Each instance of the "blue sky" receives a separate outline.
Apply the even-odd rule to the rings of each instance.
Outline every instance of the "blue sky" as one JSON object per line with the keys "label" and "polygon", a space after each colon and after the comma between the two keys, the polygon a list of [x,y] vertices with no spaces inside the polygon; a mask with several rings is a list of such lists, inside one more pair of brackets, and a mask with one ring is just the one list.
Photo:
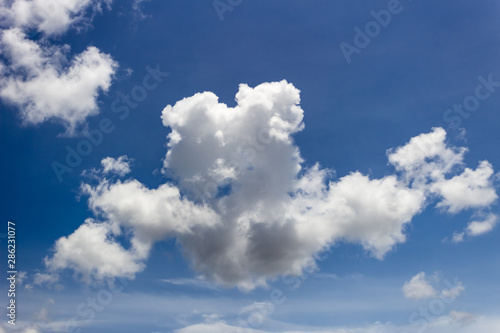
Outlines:
{"label": "blue sky", "polygon": [[[499,167],[500,45],[498,1],[313,1],[110,1],[100,0],[56,1],[18,0],[0,2],[0,127],[2,197],[0,215],[7,231],[7,220],[16,222],[17,288],[17,322],[14,328],[3,315],[0,332],[250,332],[398,332],[498,332],[500,325],[497,196]],[[67,151],[87,152],[68,165]],[[2,306],[8,304],[7,293],[2,291]],[[346,56],[345,45],[358,51]],[[0,238],[5,257],[8,242]]]}

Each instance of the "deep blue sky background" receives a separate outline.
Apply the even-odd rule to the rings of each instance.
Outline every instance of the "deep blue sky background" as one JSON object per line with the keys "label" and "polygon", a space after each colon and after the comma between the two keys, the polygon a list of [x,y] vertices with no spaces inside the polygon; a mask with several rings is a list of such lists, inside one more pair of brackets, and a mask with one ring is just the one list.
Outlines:
{"label": "deep blue sky background", "polygon": [[[110,118],[116,127],[71,174],[65,174],[63,182],[58,181],[51,167],[53,161],[64,161],[66,145],[74,147],[81,138],[57,137],[63,130],[59,124],[43,124],[37,127],[22,127],[16,108],[1,104],[0,123],[1,185],[0,221],[17,221],[19,269],[32,274],[43,268],[43,258],[48,255],[55,240],[71,233],[90,215],[85,197],[76,200],[82,171],[98,167],[102,157],[126,155],[134,159],[132,176],[152,188],[166,181],[156,170],[162,167],[168,129],[161,124],[160,114],[165,106],[201,91],[212,91],[231,107],[240,82],[254,86],[264,82],[286,79],[300,89],[306,128],[294,138],[308,167],[319,161],[322,166],[335,169],[339,178],[357,169],[378,178],[392,171],[387,165],[386,149],[404,144],[412,137],[438,126],[448,127],[443,118],[444,111],[473,93],[478,83],[477,77],[492,74],[500,82],[500,3],[496,1],[402,1],[403,11],[348,64],[339,47],[340,42],[352,43],[355,25],[362,27],[371,20],[370,11],[386,8],[388,1],[349,1],[245,0],[220,21],[210,1],[151,1],[140,4],[145,17],[141,20],[129,1],[117,2],[95,17],[91,28],[82,32],[71,31],[55,43],[70,43],[72,54],[80,53],[90,44],[111,55],[121,65],[109,93],[100,98],[101,113],[89,119],[89,129],[96,128],[101,118]],[[357,273],[365,276],[364,282],[354,279],[343,280],[310,278],[290,298],[289,307],[306,302],[333,302],[337,299],[373,300],[370,310],[334,312],[327,310],[298,314],[285,307],[276,312],[272,319],[321,326],[389,321],[405,323],[414,306],[398,294],[403,283],[419,271],[439,271],[450,280],[458,276],[468,289],[457,305],[472,311],[493,311],[499,308],[497,283],[500,274],[498,230],[460,244],[442,243],[443,238],[464,227],[470,217],[468,213],[451,216],[425,212],[415,218],[408,231],[408,241],[401,245],[382,262],[368,257],[359,246],[340,244],[320,266],[320,271],[344,277]],[[246,295],[234,290],[217,292],[160,284],[157,279],[196,276],[182,259],[173,241],[156,246],[147,268],[130,286],[130,293],[181,295],[200,297],[230,298],[244,304],[246,300],[265,298],[266,291],[258,290]],[[465,161],[474,169],[480,160],[488,160],[500,171],[500,93],[499,89],[461,124],[466,132],[464,141],[457,130],[449,130],[449,142],[470,148]],[[125,119],[121,120],[109,108],[118,92],[128,93],[146,74],[145,66],[157,67],[171,74]],[[52,297],[84,299],[89,290],[74,282],[68,273],[67,288]],[[401,305],[374,310],[381,301]],[[151,322],[151,329],[161,325]]]}

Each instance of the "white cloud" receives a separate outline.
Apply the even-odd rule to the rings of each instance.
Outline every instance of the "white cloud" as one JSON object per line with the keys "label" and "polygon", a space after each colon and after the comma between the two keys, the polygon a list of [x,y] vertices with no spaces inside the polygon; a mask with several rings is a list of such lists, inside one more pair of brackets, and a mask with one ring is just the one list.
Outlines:
{"label": "white cloud", "polygon": [[449,313],[449,317],[453,320],[451,321],[461,324],[462,326],[466,326],[471,324],[477,320],[478,316],[479,315],[467,312],[452,311]]}
{"label": "white cloud", "polygon": [[29,327],[22,331],[24,333],[39,333],[41,332],[38,328],[34,327]]}
{"label": "white cloud", "polygon": [[26,280],[27,278],[27,272],[25,271],[19,271],[16,276],[16,282],[17,284],[22,286]]}
{"label": "white cloud", "polygon": [[[423,190],[429,196],[437,196],[439,200],[436,206],[452,214],[468,209],[474,209],[479,212],[490,207],[498,198],[493,182],[494,174],[492,165],[487,161],[481,161],[476,169],[467,168],[452,177],[447,176],[463,166],[463,161],[466,148],[448,147],[445,142],[446,132],[441,128],[434,128],[433,132],[412,138],[405,146],[395,149],[388,150],[389,161],[402,173],[404,179],[415,188]],[[491,214],[484,222],[471,222],[464,232],[455,232],[452,236],[452,242],[457,243],[464,241],[464,235],[474,236],[492,230],[496,222],[496,215]]]}
{"label": "white cloud", "polygon": [[416,275],[408,282],[405,283],[403,287],[403,291],[406,298],[417,299],[423,299],[433,297],[437,295],[437,292],[434,288],[426,278],[425,272],[421,272]]}
{"label": "white cloud", "polygon": [[126,155],[122,156],[121,156],[117,159],[111,157],[107,157],[102,160],[101,163],[103,169],[103,173],[106,174],[114,173],[120,175],[120,176],[124,176],[129,173],[130,173],[130,162],[132,162],[131,158],[130,160]]}
{"label": "white cloud", "polygon": [[456,285],[448,289],[444,289],[441,291],[441,295],[446,298],[451,299],[453,299],[459,296],[465,289],[460,281]]}
{"label": "white cloud", "polygon": [[409,281],[405,282],[405,283],[402,289],[406,298],[415,299],[415,300],[424,299],[441,296],[447,299],[454,299],[458,297],[465,289],[462,283],[456,279],[453,286],[449,281],[445,281],[449,288],[442,289],[439,293],[432,284],[439,281],[439,278],[437,274],[433,275],[430,279],[426,277],[425,272],[421,272],[416,275]]}
{"label": "white cloud", "polygon": [[85,12],[89,9],[93,11],[100,11],[102,4],[110,4],[112,0],[15,0],[11,1],[7,0],[2,0],[0,3],[0,24],[4,27],[15,27],[25,29],[35,29],[47,35],[59,35],[65,32],[71,27],[79,23],[85,23]]}
{"label": "white cloud", "polygon": [[471,237],[475,237],[489,232],[493,230],[496,225],[498,220],[498,215],[490,213],[481,221],[476,220],[469,222],[462,232],[455,231],[452,236],[452,242],[457,243],[464,241],[465,236]]}
{"label": "white cloud", "polygon": [[[281,333],[307,333],[311,332],[320,333],[393,333],[408,332],[414,333],[418,332],[439,333],[465,333],[488,332],[498,332],[500,329],[500,319],[496,317],[476,316],[462,312],[462,313],[452,311],[449,315],[438,317],[429,321],[423,321],[422,324],[414,325],[399,325],[377,322],[371,325],[356,327],[343,327],[323,328],[313,327],[309,329],[300,329],[296,330],[278,331]],[[173,331],[177,333],[214,333],[218,332],[231,333],[247,332],[262,333],[269,333],[272,331],[255,329],[248,325],[243,327],[228,324],[219,320],[218,322],[210,322],[192,325]]]}
{"label": "white cloud", "polygon": [[169,284],[177,285],[194,287],[198,288],[202,288],[215,290],[219,290],[211,283],[207,281],[201,276],[200,277],[194,278],[188,278],[166,279],[160,279],[160,281]]}
{"label": "white cloud", "polygon": [[436,206],[446,210],[450,213],[457,213],[465,209],[489,207],[498,197],[492,184],[493,167],[486,161],[481,161],[479,165],[475,170],[468,168],[451,178],[445,177],[452,171],[463,165],[463,160],[466,148],[448,147],[445,142],[446,132],[441,128],[434,128],[433,132],[412,138],[407,145],[388,152],[389,161],[400,171],[408,182],[413,182],[413,187],[423,188],[431,193],[437,194],[441,199]]}
{"label": "white cloud", "polygon": [[33,283],[40,286],[44,284],[52,285],[58,281],[59,277],[57,274],[56,274],[36,273],[33,280]]}
{"label": "white cloud", "polygon": [[106,181],[102,182],[96,187],[84,186],[84,190],[90,195],[89,205],[96,215],[100,215],[108,220],[113,230],[118,230],[122,227],[133,229],[134,241],[150,246],[152,242],[164,239],[169,236],[173,236],[177,234],[190,234],[195,233],[196,229],[206,227],[207,231],[220,223],[217,214],[206,205],[197,205],[182,197],[177,187],[170,184],[164,184],[156,189],[149,189],[135,179],[124,182],[109,183]]}
{"label": "white cloud", "polygon": [[142,10],[142,3],[150,1],[148,0],[134,0],[132,4],[132,8],[134,11],[136,18],[140,20],[147,18],[150,15],[145,15]]}
{"label": "white cloud", "polygon": [[431,190],[437,193],[443,197],[442,201],[438,203],[437,207],[444,207],[451,213],[456,213],[464,209],[471,208],[475,208],[488,207],[498,198],[494,188],[492,186],[492,181],[493,169],[490,163],[486,161],[482,161],[476,170],[466,168],[464,172],[450,179],[441,179],[437,181],[431,186]]}
{"label": "white cloud", "polygon": [[[356,172],[339,179],[337,183],[330,183],[328,194],[323,198],[324,202],[320,216],[310,216],[321,224],[327,224],[327,221],[334,221],[337,229],[341,236],[352,242],[359,242],[378,259],[382,259],[392,248],[395,244],[404,242],[406,238],[403,233],[405,224],[409,223],[414,215],[418,213],[423,207],[425,197],[421,191],[405,187],[395,176],[389,176],[379,179],[371,179],[366,175]],[[308,205],[314,205],[317,198],[310,200],[310,196],[305,196],[306,201],[297,207],[305,210]],[[328,214],[326,219],[320,218],[323,213]],[[320,224],[312,227],[321,228]],[[309,227],[304,223],[303,228]],[[319,212],[315,211],[315,215]]]}
{"label": "white cloud", "polygon": [[[83,190],[90,194],[89,205],[96,215],[101,215],[106,218],[108,222],[102,223],[89,219],[72,234],[57,241],[54,248],[54,255],[46,260],[47,267],[52,271],[64,268],[71,268],[80,273],[86,278],[94,276],[100,279],[110,277],[132,277],[144,268],[143,260],[148,256],[150,249],[154,242],[176,234],[193,233],[193,228],[205,225],[208,229],[214,224],[218,223],[218,218],[208,207],[200,206],[181,198],[178,189],[168,184],[163,185],[151,191],[134,179],[123,183],[119,181],[113,184],[102,182],[96,187],[84,186]],[[130,248],[126,249],[114,239],[122,234],[122,228],[126,228],[127,232],[123,236],[130,237]]]}
{"label": "white cloud", "polygon": [[[216,94],[205,92],[186,98],[162,110],[163,124],[171,128],[163,171],[178,184],[166,183],[152,190],[133,178],[124,182],[102,179],[97,186],[83,185],[83,191],[89,195],[89,206],[97,217],[106,222],[90,225],[94,228],[102,228],[107,236],[95,237],[93,247],[97,249],[110,247],[129,261],[100,262],[102,267],[109,267],[105,275],[125,275],[139,272],[154,242],[175,237],[192,266],[208,280],[222,285],[250,289],[280,275],[299,275],[316,267],[314,255],[337,242],[344,241],[360,244],[372,256],[381,259],[398,244],[406,241],[405,229],[411,219],[434,200],[450,214],[463,209],[486,208],[493,203],[495,192],[489,178],[491,166],[483,161],[476,170],[464,169],[463,156],[466,149],[446,145],[446,133],[441,127],[413,138],[404,146],[388,151],[388,159],[396,168],[396,173],[375,180],[359,172],[354,172],[332,181],[333,171],[316,165],[305,169],[298,148],[294,144],[292,135],[303,129],[303,111],[300,107],[300,92],[291,84],[284,81],[262,84],[254,88],[241,84],[234,107],[219,103]],[[86,256],[87,246],[76,246],[82,252],[72,251],[73,243],[82,242],[81,237],[71,236],[63,239],[66,247],[57,247],[53,257],[47,260],[49,267],[61,269],[66,268],[99,273],[98,268],[87,263],[81,256]],[[448,187],[459,188],[481,197],[464,199],[453,196]],[[116,244],[116,235],[122,235],[131,241],[131,249],[127,250]],[[83,225],[83,233],[90,231],[88,223]],[[130,266],[121,269],[122,263]]]}
{"label": "white cloud", "polygon": [[[454,232],[452,236],[452,242],[457,243],[462,242],[464,239],[464,232]],[[447,241],[447,238],[446,239]]]}
{"label": "white cloud", "polygon": [[467,235],[472,236],[477,236],[489,232],[493,229],[497,222],[497,216],[493,214],[491,214],[483,221],[473,221],[469,223],[466,229],[466,231]]}
{"label": "white cloud", "polygon": [[60,238],[55,245],[55,254],[50,260],[46,259],[46,263],[50,270],[69,267],[82,274],[87,279],[91,276],[101,279],[103,278],[120,276],[133,277],[136,272],[141,271],[144,267],[138,260],[144,259],[145,255],[149,249],[137,248],[132,243],[132,248],[129,250],[124,249],[116,240],[112,239],[113,235],[119,233],[108,224],[102,223],[97,223],[91,219],[87,219],[85,223],[69,236]]}
{"label": "white cloud", "polygon": [[267,316],[273,312],[275,307],[273,303],[271,302],[254,302],[253,304],[246,306],[245,306],[238,312],[241,314],[249,313],[252,312],[256,311],[256,310],[260,312],[264,315]]}
{"label": "white cloud", "polygon": [[446,137],[446,131],[441,128],[433,128],[433,132],[421,134],[413,138],[404,146],[394,149],[387,150],[389,162],[396,167],[397,170],[401,171],[408,182],[413,182],[418,186],[424,186],[431,180],[440,180],[443,176],[454,168],[463,164],[463,157],[467,149],[462,147],[460,148],[448,146],[445,141]]}
{"label": "white cloud", "polygon": [[117,67],[117,63],[108,55],[101,52],[96,47],[89,47],[83,52],[77,55],[69,62],[66,55],[69,50],[69,46],[45,46],[28,39],[21,30],[15,28],[3,31],[1,35],[2,55],[8,59],[10,67],[4,67],[4,76],[0,82],[0,97],[5,101],[20,108],[23,122],[36,125],[49,120],[57,120],[62,122],[66,128],[68,134],[73,134],[76,127],[84,122],[86,118],[98,114],[97,98],[100,92],[105,92],[109,89],[113,75]]}

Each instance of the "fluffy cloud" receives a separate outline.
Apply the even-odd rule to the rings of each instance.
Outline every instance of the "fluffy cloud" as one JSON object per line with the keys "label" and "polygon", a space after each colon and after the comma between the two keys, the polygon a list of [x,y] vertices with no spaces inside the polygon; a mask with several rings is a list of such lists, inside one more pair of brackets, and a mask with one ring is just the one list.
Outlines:
{"label": "fluffy cloud", "polygon": [[114,173],[122,177],[131,172],[130,165],[131,160],[125,155],[121,156],[117,159],[110,157],[105,158],[101,161],[102,169],[102,173],[107,174]]}
{"label": "fluffy cloud", "polygon": [[111,226],[105,223],[96,223],[91,219],[87,219],[85,223],[69,236],[60,238],[55,245],[55,255],[47,264],[51,270],[70,267],[83,274],[86,279],[92,276],[99,278],[121,276],[131,277],[137,272],[143,270],[143,264],[137,261],[145,258],[145,252],[143,248],[134,246],[130,251],[125,250],[119,243],[112,239],[112,236],[116,234]]}
{"label": "fluffy cloud", "polygon": [[[175,237],[192,266],[209,280],[224,285],[250,289],[280,275],[297,275],[316,267],[315,255],[340,241],[358,243],[372,256],[381,259],[398,244],[405,242],[405,229],[409,222],[431,202],[436,202],[442,212],[454,213],[467,209],[487,209],[497,197],[490,180],[492,166],[483,161],[476,170],[465,168],[463,159],[466,149],[446,145],[446,131],[439,128],[412,138],[407,144],[387,152],[389,161],[396,169],[394,174],[375,179],[356,171],[335,180],[331,179],[334,171],[315,165],[305,169],[298,147],[294,145],[293,135],[304,128],[299,89],[284,81],[262,84],[254,88],[242,84],[236,96],[236,106],[230,107],[219,102],[217,96],[210,92],[200,93],[168,106],[162,112],[163,124],[171,129],[163,172],[174,180],[151,190],[134,178],[123,181],[103,178],[98,185],[83,184],[83,191],[89,195],[89,206],[100,223],[94,221],[85,224],[74,234],[57,242],[53,256],[47,259],[47,266],[54,270],[69,268],[97,276],[127,276],[140,271],[154,242]],[[91,237],[94,249],[109,248],[121,259],[115,260],[98,257],[92,265],[86,258],[87,245],[80,234],[92,233],[99,228],[104,235]],[[118,235],[126,236],[131,245],[127,248],[117,243]],[[454,196],[454,189],[463,190],[472,195],[461,198]]]}
{"label": "fluffy cloud", "polygon": [[85,19],[84,13],[89,9],[100,12],[102,4],[110,4],[112,0],[12,0],[0,0],[0,24],[4,27],[16,27],[24,29],[35,29],[47,35],[58,35],[63,33],[71,27],[78,23],[83,23]]}
{"label": "fluffy cloud", "polygon": [[403,289],[404,294],[406,298],[421,299],[433,297],[437,295],[437,292],[431,284],[426,278],[425,272],[421,272],[416,275],[409,281],[404,284]]}
{"label": "fluffy cloud", "polygon": [[21,30],[14,28],[2,32],[1,37],[2,55],[8,59],[9,67],[4,68],[4,76],[0,83],[0,97],[5,101],[16,106],[20,109],[23,120],[29,124],[39,124],[48,120],[57,120],[62,121],[66,128],[68,134],[73,134],[76,126],[84,122],[87,117],[98,113],[97,98],[100,92],[108,90],[117,65],[108,54],[101,53],[96,47],[89,47],[83,52],[75,56],[68,65],[67,53],[70,46],[42,46],[27,38]]}
{"label": "fluffy cloud", "polygon": [[211,228],[220,223],[219,216],[209,207],[205,205],[197,205],[181,196],[179,189],[170,184],[165,184],[155,189],[149,189],[136,180],[131,180],[124,182],[119,181],[115,183],[101,182],[98,187],[84,186],[84,191],[90,195],[89,206],[96,214],[106,219],[117,233],[121,227],[134,229],[134,241],[145,244],[164,239],[169,236],[177,234],[194,234],[197,228]]}
{"label": "fluffy cloud", "polygon": [[448,289],[444,289],[441,291],[441,295],[446,298],[455,298],[459,296],[465,289],[460,281],[456,285]]}
{"label": "fluffy cloud", "polygon": [[495,214],[490,213],[482,221],[478,220],[471,221],[465,228],[463,232],[455,232],[452,237],[452,242],[458,243],[463,241],[465,235],[472,237],[482,235],[491,231],[496,226],[499,217]]}
{"label": "fluffy cloud", "polygon": [[[0,25],[2,29],[0,37],[0,54],[5,62],[0,62],[0,98],[5,102],[15,106],[20,110],[24,124],[38,124],[51,120],[62,122],[66,129],[66,135],[75,134],[75,128],[85,122],[86,118],[98,114],[97,98],[100,93],[108,91],[118,64],[107,54],[102,53],[95,47],[90,47],[68,60],[70,49],[68,45],[59,46],[53,45],[48,41],[51,36],[62,34],[72,27],[88,24],[93,13],[101,10],[102,4],[110,5],[112,0],[0,0]],[[37,41],[27,38],[27,31],[30,35],[33,30],[41,31],[42,35]]]}
{"label": "fluffy cloud", "polygon": [[55,284],[58,280],[59,278],[57,274],[56,274],[36,273],[34,277],[33,282],[36,285],[41,285],[46,284],[50,285]]}
{"label": "fluffy cloud", "polygon": [[[142,271],[144,267],[143,261],[147,257],[154,242],[179,234],[187,234],[194,233],[197,228],[205,227],[209,229],[219,222],[219,217],[207,206],[199,206],[181,197],[178,189],[170,184],[165,184],[156,189],[148,189],[136,180],[132,180],[122,183],[121,181],[111,184],[105,180],[95,187],[87,185],[83,186],[83,191],[90,195],[89,204],[96,216],[101,216],[106,219],[106,223],[100,223],[90,218],[72,234],[67,237],[63,237],[56,242],[53,256],[46,259],[46,264],[50,271],[57,271],[63,268],[72,268],[86,279],[93,277],[98,279],[118,277],[127,277],[131,278],[138,272]],[[127,249],[115,239],[120,236],[130,237],[130,245]]]}
{"label": "fluffy cloud", "polygon": [[[454,232],[451,238],[451,241],[454,243],[458,243],[463,241],[464,239],[464,232]],[[449,239],[445,238],[444,241],[446,241]]]}
{"label": "fluffy cloud", "polygon": [[458,148],[448,146],[445,141],[446,137],[446,131],[441,128],[434,128],[432,132],[422,134],[412,138],[405,146],[387,150],[389,162],[396,167],[395,168],[403,173],[404,178],[408,183],[412,182],[416,186],[424,186],[430,181],[441,180],[445,174],[449,172],[454,168],[463,164],[463,157],[467,149],[463,147]]}
{"label": "fluffy cloud", "polygon": [[438,180],[431,186],[431,190],[442,196],[442,201],[438,203],[437,207],[442,207],[453,213],[469,208],[478,208],[490,206],[498,197],[492,185],[493,168],[489,162],[483,160],[475,170],[467,168],[460,174],[450,179],[442,179]]}
{"label": "fluffy cloud", "polygon": [[492,185],[493,168],[491,164],[482,160],[476,169],[465,168],[461,173],[451,178],[446,177],[453,169],[462,166],[466,148],[448,147],[445,142],[446,132],[441,128],[435,128],[433,132],[412,138],[408,144],[395,150],[388,150],[389,162],[394,165],[396,169],[402,172],[406,180],[413,183],[413,187],[425,188],[429,192],[436,194],[441,198],[437,205],[451,213],[456,213],[465,209],[489,207],[498,197]]}
{"label": "fluffy cloud", "polygon": [[466,233],[471,236],[476,236],[481,235],[488,232],[492,230],[496,224],[497,220],[497,216],[493,214],[491,214],[483,221],[473,221],[469,223],[466,229]]}
{"label": "fluffy cloud", "polygon": [[453,286],[449,281],[445,281],[449,288],[442,289],[440,293],[434,288],[432,284],[440,280],[436,274],[431,279],[427,278],[425,272],[421,272],[416,275],[409,281],[405,282],[405,283],[402,289],[406,298],[415,299],[415,300],[424,299],[435,297],[439,296],[448,299],[454,299],[458,297],[465,289],[460,281],[456,280]]}
{"label": "fluffy cloud", "polygon": [[[463,147],[450,147],[445,143],[446,133],[443,128],[434,128],[432,132],[412,138],[405,146],[388,150],[388,160],[401,173],[402,177],[412,188],[419,189],[425,192],[427,197],[439,197],[436,207],[440,208],[449,213],[454,214],[467,209],[474,209],[480,213],[489,208],[498,198],[493,183],[493,177],[494,171],[492,165],[487,161],[481,161],[476,169],[465,168],[459,173],[455,171],[462,168],[464,164],[463,159],[467,149]],[[465,235],[474,236],[491,231],[496,223],[497,215],[490,213],[485,221],[474,221],[469,224],[464,232],[455,232],[452,237],[452,241],[456,243],[463,241]],[[451,177],[448,176],[454,172],[458,174]]]}

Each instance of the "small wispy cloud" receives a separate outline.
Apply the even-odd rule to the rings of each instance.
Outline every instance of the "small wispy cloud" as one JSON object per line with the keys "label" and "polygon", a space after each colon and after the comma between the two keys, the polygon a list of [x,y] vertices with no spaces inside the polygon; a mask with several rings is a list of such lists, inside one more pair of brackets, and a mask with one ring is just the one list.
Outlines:
{"label": "small wispy cloud", "polygon": [[402,289],[406,298],[417,300],[423,299],[427,299],[433,297],[456,298],[466,289],[460,281],[456,280],[454,285],[446,280],[444,281],[448,288],[443,289],[439,291],[432,285],[440,281],[438,274],[436,273],[432,276],[428,278],[424,272],[421,272],[416,275],[409,281],[405,282],[405,283]]}
{"label": "small wispy cloud", "polygon": [[161,282],[174,285],[192,287],[206,289],[215,290],[219,291],[220,289],[218,288],[213,284],[207,281],[201,277],[197,277],[195,278],[188,278],[166,279],[160,279]]}

